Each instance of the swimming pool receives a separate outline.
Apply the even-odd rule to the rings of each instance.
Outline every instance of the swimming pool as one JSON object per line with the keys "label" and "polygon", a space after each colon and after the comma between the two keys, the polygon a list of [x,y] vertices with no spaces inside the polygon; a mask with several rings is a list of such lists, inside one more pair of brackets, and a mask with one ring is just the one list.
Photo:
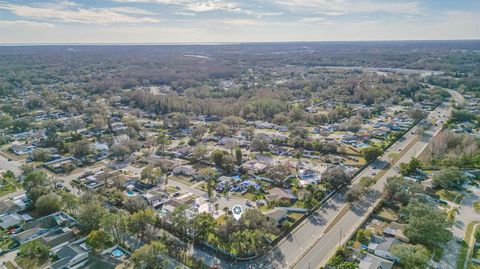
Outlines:
{"label": "swimming pool", "polygon": [[127,196],[132,197],[132,196],[136,196],[138,194],[134,191],[129,190],[127,191],[126,192]]}
{"label": "swimming pool", "polygon": [[123,256],[124,254],[125,253],[121,250],[117,248],[116,249],[112,251],[112,256],[116,258],[119,258]]}

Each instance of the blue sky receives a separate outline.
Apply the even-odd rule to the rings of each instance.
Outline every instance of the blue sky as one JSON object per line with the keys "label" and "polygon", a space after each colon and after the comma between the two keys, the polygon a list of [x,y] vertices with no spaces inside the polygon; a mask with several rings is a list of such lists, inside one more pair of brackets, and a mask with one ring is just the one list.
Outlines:
{"label": "blue sky", "polygon": [[0,43],[168,43],[191,42],[260,42],[293,41],[355,40],[456,39],[480,39],[480,0],[227,0],[54,0],[48,1],[26,0],[0,0]]}

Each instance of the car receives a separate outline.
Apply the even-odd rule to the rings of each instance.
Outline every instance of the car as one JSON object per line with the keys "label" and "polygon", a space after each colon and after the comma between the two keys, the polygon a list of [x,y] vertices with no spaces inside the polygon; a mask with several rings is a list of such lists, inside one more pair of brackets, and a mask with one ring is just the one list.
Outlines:
{"label": "car", "polygon": [[250,207],[254,206],[253,205],[253,202],[249,200],[247,202],[246,200],[246,205]]}
{"label": "car", "polygon": [[8,158],[9,163],[11,161],[13,160],[10,158]]}
{"label": "car", "polygon": [[377,174],[375,170],[372,170],[371,175],[373,176]]}
{"label": "car", "polygon": [[179,186],[175,186],[176,189],[179,190],[182,188]]}
{"label": "car", "polygon": [[172,194],[173,197],[177,197],[180,196],[180,192],[176,192]]}
{"label": "car", "polygon": [[64,187],[64,184],[62,183],[56,183],[55,186],[56,188],[60,189]]}
{"label": "car", "polygon": [[266,205],[266,201],[264,200],[257,200],[256,203],[257,206],[262,206]]}

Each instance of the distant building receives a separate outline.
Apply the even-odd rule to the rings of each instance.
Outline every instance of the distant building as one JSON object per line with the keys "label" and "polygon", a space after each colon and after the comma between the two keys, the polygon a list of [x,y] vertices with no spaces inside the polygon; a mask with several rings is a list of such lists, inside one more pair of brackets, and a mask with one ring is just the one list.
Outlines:
{"label": "distant building", "polygon": [[17,155],[22,155],[31,154],[36,148],[36,146],[30,145],[14,145],[10,147],[10,151],[11,151]]}

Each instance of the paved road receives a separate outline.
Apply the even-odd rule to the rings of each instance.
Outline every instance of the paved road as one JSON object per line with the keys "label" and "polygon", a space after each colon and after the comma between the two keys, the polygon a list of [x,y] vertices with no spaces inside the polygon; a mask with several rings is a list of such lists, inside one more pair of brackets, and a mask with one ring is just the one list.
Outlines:
{"label": "paved road", "polygon": [[[453,269],[457,268],[456,263],[460,250],[460,246],[457,240],[463,240],[465,235],[468,224],[474,221],[480,221],[480,214],[475,211],[473,207],[473,203],[480,200],[480,188],[473,186],[467,185],[466,187],[470,192],[464,192],[465,196],[460,203],[459,211],[455,219],[455,222],[451,229],[454,236],[452,240],[448,242],[441,259],[439,263],[439,268],[444,269]],[[458,205],[453,203],[449,202],[449,205],[453,207],[458,207]]]}

